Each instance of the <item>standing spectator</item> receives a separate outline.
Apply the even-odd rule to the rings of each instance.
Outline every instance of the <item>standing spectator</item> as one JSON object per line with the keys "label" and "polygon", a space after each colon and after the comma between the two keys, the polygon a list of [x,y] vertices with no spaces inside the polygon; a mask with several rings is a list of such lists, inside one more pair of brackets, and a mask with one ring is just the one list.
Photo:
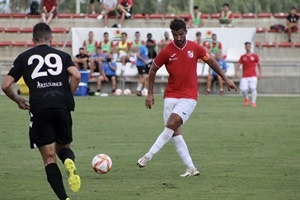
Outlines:
{"label": "standing spectator", "polygon": [[[240,89],[243,95],[244,99],[244,106],[248,106],[249,102],[248,97],[248,89],[250,86],[252,98],[252,102],[251,106],[256,108],[257,89],[256,91],[257,83],[257,78],[261,78],[261,67],[258,55],[254,53],[251,52],[251,43],[249,42],[245,42],[245,44],[246,54],[242,55],[239,60],[239,64],[237,68],[236,69],[236,78],[238,75],[239,70],[242,66],[242,77],[240,81]],[[258,67],[258,73],[256,73],[256,67]]]}
{"label": "standing spectator", "polygon": [[156,41],[152,39],[152,34],[150,33],[147,34],[146,46],[148,49],[148,68],[150,68],[152,64],[153,60],[157,55],[156,46]]}
{"label": "standing spectator", "polygon": [[124,22],[125,17],[130,17],[131,15],[130,13],[125,10],[123,6],[118,5],[118,1],[116,0],[103,0],[102,3],[102,9],[103,7],[101,14],[96,18],[101,21],[104,16],[104,27],[108,27],[108,16],[110,15],[114,15],[116,14],[115,11],[119,11],[121,15],[121,18],[119,24],[112,25],[114,26],[112,27],[121,28]]}
{"label": "standing spectator", "polygon": [[98,44],[97,42],[94,38],[94,34],[91,30],[88,34],[88,39],[84,40],[83,45],[83,46],[85,49],[87,54],[90,56],[94,53],[95,53],[97,46],[98,48]]}
{"label": "standing spectator", "polygon": [[116,76],[117,65],[116,63],[112,61],[112,58],[110,53],[107,53],[105,59],[106,60],[103,60],[102,68],[102,72],[100,76],[98,77],[97,82],[97,93],[96,91],[95,95],[100,95],[101,91],[102,82],[104,81],[107,82],[111,82],[112,86],[112,90],[111,93],[114,94],[116,89],[117,75]]}
{"label": "standing spectator", "polygon": [[[223,95],[224,93],[223,86],[223,82],[222,77],[219,76],[215,71],[210,68],[209,69],[207,80],[207,88],[205,92],[205,95],[207,95],[211,93],[211,87],[212,81],[218,81],[219,85],[219,95]],[[224,74],[227,70],[227,65],[225,61],[225,60],[222,59],[222,55],[221,52],[217,52],[215,55],[215,58],[218,63],[220,67]]]}
{"label": "standing spectator", "polygon": [[109,35],[107,32],[104,32],[103,36],[104,40],[99,42],[99,46],[102,52],[107,52],[111,53],[113,49],[114,45],[113,47],[113,43],[111,40],[110,42]]}
{"label": "standing spectator", "polygon": [[[89,3],[92,15],[93,14],[95,14],[95,5],[94,4],[95,0],[91,0],[89,2]],[[101,6],[100,0],[96,0],[97,1],[99,5],[99,10]]]}
{"label": "standing spectator", "polygon": [[[75,155],[71,148],[72,139],[72,122],[71,111],[74,111],[75,105],[73,95],[77,88],[80,80],[80,73],[74,65],[70,55],[62,51],[50,47],[52,36],[51,28],[46,23],[37,23],[33,29],[33,40],[35,47],[21,53],[15,60],[11,69],[2,84],[2,89],[7,96],[16,103],[21,110],[29,110],[30,120],[29,130],[30,148],[38,148],[43,160],[47,179],[52,189],[60,200],[69,200],[68,196],[66,193],[62,178],[61,172],[57,164],[56,155],[62,161],[69,177],[68,181],[70,188],[73,192],[77,192],[80,188],[81,184],[80,177],[76,174]],[[15,93],[12,84],[18,81],[22,76],[29,88],[30,94],[29,102],[25,99]]]}
{"label": "standing spectator", "polygon": [[298,23],[299,17],[296,12],[297,12],[295,7],[292,7],[289,14],[286,18],[286,26],[285,30],[288,34],[288,41],[291,42],[291,35],[292,31],[297,31],[298,29]]}
{"label": "standing spectator", "polygon": [[196,28],[199,27],[203,27],[204,23],[204,17],[200,11],[199,12],[199,8],[196,4],[193,8],[193,13],[190,13],[189,20],[190,27]]}
{"label": "standing spectator", "polygon": [[163,48],[172,41],[169,36],[169,32],[165,31],[164,33],[164,37],[158,44],[158,51],[159,53],[162,48]]}
{"label": "standing spectator", "polygon": [[219,20],[221,27],[232,27],[233,25],[233,15],[232,11],[229,10],[229,4],[225,3],[223,5],[223,10],[220,14]]}
{"label": "standing spectator", "polygon": [[212,41],[209,43],[208,48],[212,56],[215,56],[215,53],[221,51],[222,51],[222,46],[221,42],[217,41],[217,36],[216,34],[212,34]]}
{"label": "standing spectator", "polygon": [[135,33],[135,38],[133,42],[132,43],[132,47],[137,47],[138,49],[141,45],[145,45],[145,41],[141,40],[140,37],[140,33],[141,32],[137,31]]}
{"label": "standing spectator", "polygon": [[76,55],[74,59],[75,67],[76,65],[77,69],[82,69],[87,70],[88,68],[88,66],[89,56],[85,53],[84,48],[81,47],[79,50],[79,54]]}
{"label": "standing spectator", "polygon": [[57,12],[57,5],[56,0],[43,0],[43,12],[41,16],[42,17],[42,21],[47,24],[49,24],[54,17],[56,16]]}
{"label": "standing spectator", "polygon": [[90,69],[90,73],[93,77],[93,73],[95,72],[99,72],[101,75],[102,70],[100,69],[102,69],[102,65],[103,61],[105,61],[106,54],[104,52],[100,51],[102,50],[98,47],[97,46],[96,53],[92,54],[90,58],[90,62],[91,64]]}
{"label": "standing spectator", "polygon": [[129,60],[129,56],[130,57],[129,53],[131,48],[131,43],[127,41],[127,34],[126,32],[122,32],[121,35],[121,41],[119,41],[116,45],[114,57],[113,61],[120,60],[121,60],[122,64],[122,69],[121,67],[122,72],[124,72],[126,67],[125,68],[126,62],[130,61]]}
{"label": "standing spectator", "polygon": [[149,69],[147,65],[148,63],[148,59],[147,61],[148,55],[148,50],[146,46],[142,45],[138,48],[138,50],[136,55],[137,57],[136,62],[137,70],[138,68],[139,78],[138,83],[136,91],[136,95],[138,96],[142,96],[142,95],[141,91],[146,82],[148,77],[148,73]]}
{"label": "standing spectator", "polygon": [[232,81],[227,78],[218,65],[218,63],[200,46],[193,42],[186,39],[187,29],[184,21],[176,18],[170,22],[171,31],[173,35],[174,40],[165,47],[154,60],[149,73],[149,77],[148,94],[145,101],[145,104],[147,108],[151,109],[154,104],[154,97],[153,95],[155,76],[160,67],[165,65],[168,72],[169,76],[164,95],[164,111],[163,115],[164,121],[164,129],[146,154],[137,160],[137,165],[140,167],[145,167],[150,160],[159,152],[168,141],[172,139],[175,148],[181,160],[186,167],[186,171],[179,176],[182,177],[187,177],[200,175],[200,173],[195,166],[189,152],[188,148],[182,135],[182,131],[181,127],[188,119],[197,105],[198,89],[197,74],[196,72],[198,59],[201,59],[209,65],[223,78],[228,89],[236,89],[236,87]]}

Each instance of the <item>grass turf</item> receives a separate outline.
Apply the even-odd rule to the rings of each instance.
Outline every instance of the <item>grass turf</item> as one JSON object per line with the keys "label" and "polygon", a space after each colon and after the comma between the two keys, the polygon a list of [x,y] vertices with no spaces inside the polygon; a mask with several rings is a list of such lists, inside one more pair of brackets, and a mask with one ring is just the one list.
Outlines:
{"label": "grass turf", "polygon": [[[183,172],[184,167],[170,142],[156,155],[146,168],[140,170],[135,164],[136,160],[147,151],[163,128],[162,115],[163,100],[161,96],[156,97],[156,101],[152,110],[147,110],[144,106],[144,98],[134,97],[76,97],[76,110],[73,114],[73,132],[74,136],[73,149],[76,155],[77,170],[82,179],[82,189],[77,193],[72,193],[67,185],[67,179],[62,164],[59,162],[67,192],[72,200],[77,199],[133,200],[138,199],[146,200],[215,199],[279,200],[300,199],[300,128],[299,124],[300,114],[299,97],[258,97],[258,108],[242,107],[242,97],[232,96],[200,96],[197,107],[189,120],[183,127],[184,136],[195,164],[202,173],[199,177],[182,178],[178,175]],[[0,96],[0,199],[41,199],[46,200],[57,199],[47,182],[41,158],[37,150],[29,150],[28,133],[28,113],[17,109],[17,105],[4,96]],[[97,153],[106,153],[113,159],[112,171],[104,175],[98,175],[91,169],[91,160]]]}

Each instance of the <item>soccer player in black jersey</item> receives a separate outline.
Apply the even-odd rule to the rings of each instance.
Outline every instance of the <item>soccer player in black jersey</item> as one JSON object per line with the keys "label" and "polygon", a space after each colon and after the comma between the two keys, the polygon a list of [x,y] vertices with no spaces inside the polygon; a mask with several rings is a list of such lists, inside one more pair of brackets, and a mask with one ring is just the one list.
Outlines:
{"label": "soccer player in black jersey", "polygon": [[[3,82],[2,89],[9,98],[17,103],[18,107],[21,109],[30,111],[30,144],[31,148],[38,148],[43,159],[48,182],[60,200],[65,200],[69,199],[66,193],[63,183],[61,173],[56,162],[56,154],[64,164],[69,177],[68,182],[70,187],[73,192],[77,192],[80,188],[81,183],[80,178],[76,173],[76,168],[74,162],[75,156],[70,147],[72,140],[72,120],[70,112],[74,110],[75,105],[73,95],[80,81],[80,74],[72,61],[71,57],[66,53],[50,47],[52,39],[52,35],[50,27],[44,23],[37,23],[33,30],[33,41],[36,46],[20,54],[15,60],[12,67]],[[30,91],[30,95],[29,102],[23,98],[17,95],[11,87],[13,83],[18,81],[22,76]]]}

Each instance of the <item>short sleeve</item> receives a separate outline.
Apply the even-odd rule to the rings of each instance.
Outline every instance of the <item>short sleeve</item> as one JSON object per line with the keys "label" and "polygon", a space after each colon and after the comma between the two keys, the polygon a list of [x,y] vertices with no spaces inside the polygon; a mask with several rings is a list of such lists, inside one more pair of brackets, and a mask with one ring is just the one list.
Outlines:
{"label": "short sleeve", "polygon": [[260,61],[258,56],[257,53],[255,57],[256,59],[256,63],[260,63]]}
{"label": "short sleeve", "polygon": [[223,50],[222,49],[222,44],[223,43],[219,42],[219,49]]}
{"label": "short sleeve", "polygon": [[66,60],[66,68],[68,68],[72,66],[75,66],[74,62],[72,60],[70,55],[68,54],[67,53]]}
{"label": "short sleeve", "polygon": [[166,48],[163,48],[160,52],[155,58],[153,62],[159,69],[162,65],[163,65],[167,63],[168,59],[168,55],[166,51]]}
{"label": "short sleeve", "polygon": [[202,46],[198,45],[196,45],[197,50],[198,54],[198,58],[199,58],[204,61],[207,61],[210,57],[208,53]]}
{"label": "short sleeve", "polygon": [[242,56],[241,56],[238,62],[239,64],[243,64],[242,60]]}
{"label": "short sleeve", "polygon": [[229,19],[233,19],[233,13],[230,13],[229,18]]}
{"label": "short sleeve", "polygon": [[22,67],[23,66],[22,61],[20,56],[18,56],[14,62],[12,66],[12,67],[8,73],[8,75],[14,78],[15,82],[17,82],[21,77],[23,72]]}

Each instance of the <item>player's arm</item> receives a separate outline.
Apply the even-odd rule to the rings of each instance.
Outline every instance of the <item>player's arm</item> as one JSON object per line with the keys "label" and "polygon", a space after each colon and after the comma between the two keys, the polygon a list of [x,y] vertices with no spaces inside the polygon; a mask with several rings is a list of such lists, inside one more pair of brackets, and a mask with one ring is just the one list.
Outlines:
{"label": "player's arm", "polygon": [[258,77],[259,79],[262,75],[261,65],[259,61],[257,64],[258,70],[257,78]]}
{"label": "player's arm", "polygon": [[235,77],[237,78],[239,74],[240,68],[241,70],[242,64],[240,63],[238,63],[235,68]]}
{"label": "player's arm", "polygon": [[81,76],[79,71],[78,70],[75,66],[71,66],[67,68],[67,70],[69,74],[70,78],[71,76],[70,82],[70,86],[72,94],[73,93],[75,92],[79,84]]}
{"label": "player's arm", "polygon": [[53,6],[51,10],[50,9],[49,13],[53,13],[55,11],[56,7],[57,6]]}
{"label": "player's arm", "polygon": [[233,89],[237,90],[235,85],[234,82],[229,79],[228,78],[219,66],[216,60],[212,57],[208,57],[208,59],[204,61],[223,79],[229,91],[231,90],[229,89]]}
{"label": "player's arm", "polygon": [[27,110],[31,109],[30,108],[30,107],[27,100],[21,97],[15,93],[12,87],[12,85],[15,81],[15,80],[12,76],[8,75],[4,78],[4,80],[2,84],[2,89],[5,94],[13,101],[17,103],[20,109]]}
{"label": "player's arm", "polygon": [[48,14],[46,13],[48,13],[46,7],[44,5],[43,8],[44,13]]}
{"label": "player's arm", "polygon": [[151,109],[151,108],[154,103],[154,96],[153,98],[154,83],[156,74],[159,68],[153,63],[155,62],[153,62],[149,71],[148,82],[148,94],[146,98],[145,104],[147,108]]}

